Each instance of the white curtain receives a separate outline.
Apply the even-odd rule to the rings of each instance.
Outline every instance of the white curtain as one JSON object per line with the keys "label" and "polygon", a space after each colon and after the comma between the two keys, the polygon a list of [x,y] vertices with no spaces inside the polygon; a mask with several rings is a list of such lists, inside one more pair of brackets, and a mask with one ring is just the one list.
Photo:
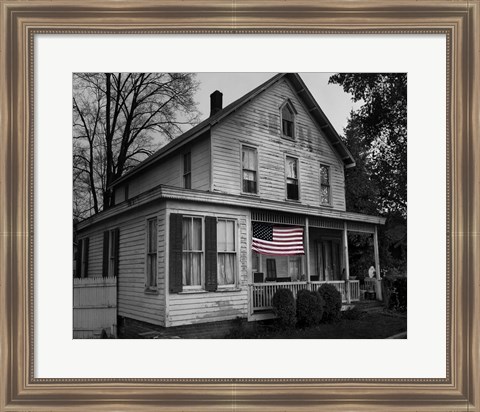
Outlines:
{"label": "white curtain", "polygon": [[256,170],[256,151],[253,149],[243,147],[242,157],[243,169],[254,170]]}
{"label": "white curtain", "polygon": [[286,166],[287,178],[293,179],[297,179],[297,160],[293,158],[288,158],[287,156],[286,162]]}
{"label": "white curtain", "polygon": [[183,245],[182,270],[182,277],[183,285],[188,286],[201,285],[201,265],[203,249],[202,248],[202,218],[192,218],[188,217],[183,219],[182,229]]}
{"label": "white curtain", "polygon": [[218,253],[218,266],[217,283],[220,285],[226,285],[234,283],[235,273],[235,266],[236,254],[232,253]]}
{"label": "white curtain", "polygon": [[201,253],[197,252],[183,252],[182,267],[182,277],[183,285],[188,286],[201,285]]}

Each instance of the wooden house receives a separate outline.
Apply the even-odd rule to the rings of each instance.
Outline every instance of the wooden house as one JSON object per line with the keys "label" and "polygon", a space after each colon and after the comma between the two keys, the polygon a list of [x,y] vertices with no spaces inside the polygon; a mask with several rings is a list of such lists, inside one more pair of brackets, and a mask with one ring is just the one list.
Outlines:
{"label": "wooden house", "polygon": [[[118,316],[165,327],[232,320],[238,317],[254,320],[271,316],[271,298],[279,287],[289,288],[295,293],[302,288],[315,289],[325,282],[334,283],[346,303],[360,298],[359,282],[349,278],[347,232],[371,233],[374,240],[376,274],[380,273],[377,226],[385,223],[385,218],[346,212],[344,170],[355,166],[355,161],[298,74],[280,73],[226,107],[222,108],[222,95],[218,90],[211,94],[211,116],[162,148],[113,184],[115,206],[78,224],[79,277],[117,276]],[[296,229],[297,242],[290,249],[287,241],[276,246],[271,233]],[[272,245],[270,249],[255,244],[256,231],[268,232],[263,244]],[[380,278],[376,283],[378,299]]]}

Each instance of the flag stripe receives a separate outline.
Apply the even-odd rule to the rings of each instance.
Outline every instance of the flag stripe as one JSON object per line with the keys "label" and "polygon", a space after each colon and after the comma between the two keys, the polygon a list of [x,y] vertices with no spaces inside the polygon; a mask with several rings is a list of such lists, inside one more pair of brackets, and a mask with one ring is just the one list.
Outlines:
{"label": "flag stripe", "polygon": [[303,254],[303,251],[278,251],[266,250],[259,248],[254,247],[251,249],[261,254],[270,255],[280,256],[295,255]]}
{"label": "flag stripe", "polygon": [[260,243],[258,243],[254,246],[265,249],[280,250],[299,250],[303,251],[303,245],[283,246],[278,246],[264,245]]}
{"label": "flag stripe", "polygon": [[[278,245],[278,242],[268,241],[261,240],[257,239],[255,239],[255,243],[267,246],[271,245],[272,246]],[[296,245],[303,246],[303,242],[300,242],[297,241],[293,242],[282,242],[282,245],[291,246]]]}
{"label": "flag stripe", "polygon": [[303,237],[296,236],[294,237],[279,237],[275,236],[273,237],[274,241],[280,242],[291,241],[303,241]]}

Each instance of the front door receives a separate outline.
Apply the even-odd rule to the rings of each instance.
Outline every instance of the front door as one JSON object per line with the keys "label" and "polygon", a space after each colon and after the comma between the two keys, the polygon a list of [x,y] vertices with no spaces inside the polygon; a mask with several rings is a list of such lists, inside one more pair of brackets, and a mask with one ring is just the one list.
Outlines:
{"label": "front door", "polygon": [[341,280],[340,260],[340,242],[335,240],[322,240],[315,242],[316,275],[318,276],[320,281]]}

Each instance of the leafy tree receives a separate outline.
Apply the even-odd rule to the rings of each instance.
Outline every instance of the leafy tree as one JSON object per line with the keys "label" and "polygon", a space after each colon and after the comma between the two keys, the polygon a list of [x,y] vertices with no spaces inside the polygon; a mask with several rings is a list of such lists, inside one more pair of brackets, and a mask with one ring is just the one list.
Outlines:
{"label": "leafy tree", "polygon": [[407,177],[407,76],[403,73],[375,74],[358,74],[337,74],[331,77],[328,82],[341,85],[345,92],[352,94],[353,101],[362,101],[363,105],[353,114],[347,127],[353,132],[347,139],[347,144],[351,143],[351,149],[355,151],[355,145],[363,146],[359,151],[362,155],[366,165],[369,170],[371,179],[377,183],[379,212],[398,212],[406,217],[407,193],[406,181]]}
{"label": "leafy tree", "polygon": [[356,162],[356,166],[345,170],[346,185],[345,189],[346,203],[349,210],[367,214],[375,214],[379,213],[379,209],[377,200],[380,195],[377,181],[375,180],[371,170],[371,159],[369,155],[369,144],[365,140],[363,129],[362,119],[356,113],[352,111],[347,126],[344,131],[346,143]]}
{"label": "leafy tree", "polygon": [[198,87],[194,74],[176,73],[80,73],[73,76],[73,157],[74,217],[85,218],[113,205],[112,193],[109,189],[112,182],[151,154],[160,144],[172,139],[182,132],[182,125],[198,123],[198,112],[193,97]]}
{"label": "leafy tree", "polygon": [[[394,267],[401,270],[406,269],[407,167],[407,75],[402,73],[374,74],[342,74],[333,75],[328,82],[341,85],[345,92],[352,94],[352,100],[362,102],[362,106],[357,110],[352,112],[345,132],[345,141],[356,161],[357,167],[346,170],[346,198],[348,210],[370,214],[380,214],[388,218],[385,227],[380,228],[379,234],[380,254],[383,268],[389,269]],[[359,235],[349,236],[352,254],[352,267],[357,267],[362,272],[366,271],[370,265],[371,238]]]}

